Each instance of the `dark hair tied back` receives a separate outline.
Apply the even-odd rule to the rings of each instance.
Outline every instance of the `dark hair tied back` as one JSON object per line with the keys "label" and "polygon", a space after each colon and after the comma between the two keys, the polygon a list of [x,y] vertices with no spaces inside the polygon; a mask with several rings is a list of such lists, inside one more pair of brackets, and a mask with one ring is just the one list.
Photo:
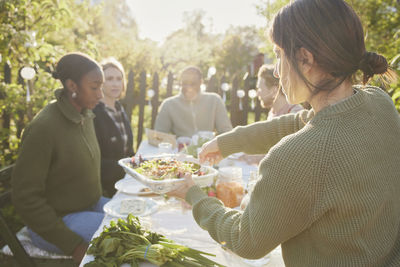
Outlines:
{"label": "dark hair tied back", "polygon": [[102,71],[101,68],[97,62],[86,54],[78,52],[72,52],[74,53],[69,53],[63,56],[58,62],[55,70],[53,73],[53,77],[60,80],[65,88],[65,80],[70,79],[79,85],[81,78],[89,72],[95,69]]}
{"label": "dark hair tied back", "polygon": [[374,52],[366,52],[359,63],[359,69],[364,73],[363,78],[363,83],[366,84],[370,78],[371,78],[376,74],[384,74],[388,69],[388,63],[385,57]]}

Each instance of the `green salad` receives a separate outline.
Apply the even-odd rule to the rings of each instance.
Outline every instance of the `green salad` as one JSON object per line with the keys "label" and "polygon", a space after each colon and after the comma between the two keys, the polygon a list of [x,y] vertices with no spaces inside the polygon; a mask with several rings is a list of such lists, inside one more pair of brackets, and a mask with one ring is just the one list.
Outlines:
{"label": "green salad", "polygon": [[192,175],[202,176],[206,173],[200,170],[200,165],[192,162],[181,161],[171,158],[163,158],[147,160],[140,160],[136,163],[134,157],[133,160],[130,164],[135,170],[137,172],[151,179],[155,180],[174,179],[183,178],[186,173],[192,173]]}

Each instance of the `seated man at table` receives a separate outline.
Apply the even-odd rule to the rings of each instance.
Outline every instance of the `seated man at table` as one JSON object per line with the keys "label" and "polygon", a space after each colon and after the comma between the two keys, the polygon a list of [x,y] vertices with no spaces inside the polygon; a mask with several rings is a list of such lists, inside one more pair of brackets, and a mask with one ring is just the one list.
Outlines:
{"label": "seated man at table", "polygon": [[202,74],[199,68],[191,66],[184,69],[181,75],[181,91],[179,95],[173,96],[165,99],[161,105],[160,110],[157,116],[155,124],[155,130],[168,133],[174,133],[177,137],[186,136],[190,137],[200,131],[216,131],[218,134],[226,132],[232,129],[231,123],[228,117],[226,109],[220,96],[214,93],[201,92],[200,87],[202,80]]}

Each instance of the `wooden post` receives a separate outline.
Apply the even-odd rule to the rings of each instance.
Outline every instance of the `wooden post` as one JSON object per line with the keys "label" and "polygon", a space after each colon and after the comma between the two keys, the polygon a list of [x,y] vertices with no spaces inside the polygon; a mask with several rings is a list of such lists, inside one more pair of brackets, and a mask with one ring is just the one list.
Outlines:
{"label": "wooden post", "polygon": [[121,101],[121,102],[123,105],[129,119],[131,122],[132,112],[135,105],[134,92],[134,73],[131,69],[129,72],[128,78],[128,82],[126,88],[126,92],[125,96]]}
{"label": "wooden post", "polygon": [[139,117],[138,124],[137,143],[137,150],[142,140],[144,123],[144,113],[146,92],[146,73],[144,70],[140,75],[140,79],[139,83],[140,91],[138,103],[139,105]]}
{"label": "wooden post", "polygon": [[[222,84],[226,82],[227,82],[226,76],[224,75],[223,75],[220,81],[220,84],[218,86],[218,94],[222,97],[223,97],[223,93],[224,93],[221,87]],[[227,93],[226,91],[225,93]]]}
{"label": "wooden post", "polygon": [[237,96],[237,92],[239,85],[239,79],[237,75],[234,75],[233,81],[232,83],[232,87],[230,101],[231,122],[233,127],[239,125],[239,115],[238,117],[239,109],[239,99]]}
{"label": "wooden post", "polygon": [[[16,136],[19,138],[21,138],[22,132],[24,128],[24,121],[25,113],[29,112],[29,103],[27,101],[26,104],[28,107],[26,110],[20,109],[18,112],[17,110],[18,118],[16,122],[16,129],[17,127]],[[27,85],[21,75],[21,73],[20,73],[22,68],[19,69],[18,77],[17,81],[22,87],[27,86]]]}
{"label": "wooden post", "polygon": [[243,98],[242,99],[242,103],[243,107],[241,119],[241,125],[247,125],[248,119],[248,115],[250,107],[249,106],[249,102],[248,91],[250,90],[250,86],[251,74],[250,76],[248,71],[244,76],[243,78],[244,80],[244,90],[245,94]]}
{"label": "wooden post", "polygon": [[[10,121],[11,119],[9,111],[5,110],[3,110],[2,115],[2,122],[1,129],[7,129],[7,132],[10,128]],[[8,63],[5,63],[4,66],[4,81],[6,84],[10,84],[11,82],[11,69]],[[3,151],[9,148],[9,140],[8,138],[4,138],[1,142],[2,142],[2,147]],[[0,99],[5,99],[7,96],[7,92],[1,92],[0,90]]]}
{"label": "wooden post", "polygon": [[174,81],[173,75],[170,71],[168,74],[167,87],[166,97],[168,98],[168,97],[172,96],[173,84],[173,79]]}
{"label": "wooden post", "polygon": [[260,102],[258,98],[256,98],[255,101],[256,101],[255,112],[255,121],[259,121],[261,116],[262,110],[262,108]]}
{"label": "wooden post", "polygon": [[207,92],[211,92],[218,93],[218,88],[216,75],[214,74],[210,79],[207,84],[206,92],[207,90]]}
{"label": "wooden post", "polygon": [[151,128],[154,129],[154,126],[156,118],[158,112],[159,102],[159,77],[157,72],[155,72],[153,78],[153,85],[154,95],[151,101],[152,114],[151,121]]}

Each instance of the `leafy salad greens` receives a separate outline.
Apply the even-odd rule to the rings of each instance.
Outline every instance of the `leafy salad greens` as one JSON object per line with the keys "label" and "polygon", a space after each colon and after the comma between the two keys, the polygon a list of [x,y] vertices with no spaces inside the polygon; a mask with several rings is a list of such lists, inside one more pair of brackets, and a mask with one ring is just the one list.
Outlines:
{"label": "leafy salad greens", "polygon": [[132,160],[129,167],[133,167],[137,172],[151,179],[155,180],[174,179],[183,178],[185,173],[189,172],[193,175],[201,176],[206,173],[200,169],[200,165],[192,162],[183,161],[179,161],[175,159],[171,158],[161,158],[148,160],[144,160],[139,157],[139,162],[136,162],[134,158]]}
{"label": "leafy salad greens", "polygon": [[116,222],[112,220],[109,227],[105,227],[100,236],[93,239],[87,253],[95,256],[95,260],[86,264],[85,267],[117,267],[124,263],[131,264],[132,267],[138,267],[140,262],[148,261],[158,266],[167,267],[225,267],[207,258],[202,255],[212,256],[216,255],[197,250],[181,245],[177,244],[160,234],[143,229],[138,218],[130,214],[126,220],[120,219]]}

